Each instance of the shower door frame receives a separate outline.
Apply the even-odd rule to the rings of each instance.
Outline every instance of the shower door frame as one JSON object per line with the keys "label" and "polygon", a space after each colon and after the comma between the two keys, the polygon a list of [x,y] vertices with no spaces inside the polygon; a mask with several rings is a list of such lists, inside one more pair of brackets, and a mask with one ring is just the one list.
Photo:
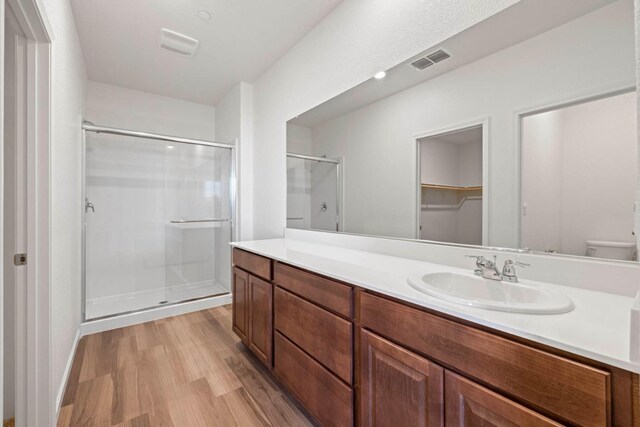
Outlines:
{"label": "shower door frame", "polygon": [[[336,227],[335,232],[341,232],[343,227],[343,214],[342,209],[344,202],[342,198],[344,193],[343,188],[342,179],[344,172],[343,158],[337,159],[321,157],[299,154],[291,152],[286,152],[286,158],[291,158],[322,163],[335,164],[336,168]],[[335,231],[333,230],[328,230],[314,229],[309,226],[309,230],[322,231]],[[292,219],[287,216],[286,220]]]}
{"label": "shower door frame", "polygon": [[236,241],[239,234],[236,204],[238,187],[237,182],[238,159],[237,152],[237,139],[232,143],[225,143],[152,133],[148,132],[100,126],[83,119],[81,124],[82,132],[81,148],[82,152],[81,161],[82,187],[81,195],[82,217],[82,233],[81,252],[82,256],[81,265],[81,311],[82,323],[113,318],[127,314],[138,313],[162,307],[167,307],[192,301],[231,294],[231,289],[225,294],[198,298],[168,303],[161,306],[152,306],[144,308],[91,319],[86,319],[86,301],[87,271],[86,260],[87,256],[86,231],[86,209],[85,205],[86,197],[86,138],[87,132],[117,135],[159,141],[226,149],[230,150],[231,160],[229,182],[230,230],[230,241]]}

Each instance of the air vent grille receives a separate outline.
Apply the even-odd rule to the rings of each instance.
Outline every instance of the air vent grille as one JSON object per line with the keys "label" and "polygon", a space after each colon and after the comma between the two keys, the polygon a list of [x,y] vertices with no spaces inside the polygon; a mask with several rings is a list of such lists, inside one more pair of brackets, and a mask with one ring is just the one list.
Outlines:
{"label": "air vent grille", "polygon": [[431,54],[427,55],[427,58],[436,63],[440,62],[451,57],[450,56],[449,54],[442,50],[439,50]]}
{"label": "air vent grille", "polygon": [[430,66],[434,65],[434,62],[426,58],[421,58],[411,63],[411,65],[415,68],[419,70],[422,70]]}
{"label": "air vent grille", "polygon": [[423,70],[429,67],[447,59],[452,56],[443,50],[441,49],[414,61],[410,65],[414,68],[418,70]]}

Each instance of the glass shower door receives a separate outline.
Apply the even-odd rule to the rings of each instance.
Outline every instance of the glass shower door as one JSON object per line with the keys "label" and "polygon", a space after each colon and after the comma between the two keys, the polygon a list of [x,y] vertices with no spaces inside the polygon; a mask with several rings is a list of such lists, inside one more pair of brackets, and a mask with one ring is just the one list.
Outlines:
{"label": "glass shower door", "polygon": [[171,303],[228,293],[230,289],[230,251],[229,243],[231,239],[231,153],[230,149],[198,145],[178,144],[166,144],[165,160],[166,260],[165,278],[166,288],[166,298],[164,303]]}
{"label": "glass shower door", "polygon": [[231,149],[180,143],[168,143],[137,137],[87,133],[85,163],[85,319],[96,319],[188,300],[229,293],[230,289],[230,252],[232,205],[232,158]]}
{"label": "glass shower door", "polygon": [[146,139],[102,134],[86,133],[85,171],[85,319],[93,319],[138,310],[154,306],[165,299],[165,236],[164,163],[165,149],[162,143]]}

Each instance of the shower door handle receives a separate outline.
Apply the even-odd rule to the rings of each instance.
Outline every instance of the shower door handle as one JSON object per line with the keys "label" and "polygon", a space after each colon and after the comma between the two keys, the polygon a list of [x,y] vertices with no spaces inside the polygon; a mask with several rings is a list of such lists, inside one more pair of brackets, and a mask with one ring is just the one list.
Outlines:
{"label": "shower door handle", "polygon": [[95,208],[94,204],[88,201],[88,198],[85,198],[85,213],[88,213],[88,210],[91,209],[92,213],[95,213]]}

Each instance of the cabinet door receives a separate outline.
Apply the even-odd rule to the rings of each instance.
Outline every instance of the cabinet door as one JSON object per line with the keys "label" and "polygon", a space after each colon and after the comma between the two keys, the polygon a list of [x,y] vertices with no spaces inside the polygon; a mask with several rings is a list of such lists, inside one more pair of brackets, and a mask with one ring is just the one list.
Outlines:
{"label": "cabinet door", "polygon": [[260,360],[271,368],[272,356],[272,341],[273,337],[272,318],[272,284],[256,277],[249,275],[249,347]]}
{"label": "cabinet door", "polygon": [[361,393],[360,408],[362,426],[443,426],[444,407],[443,374],[444,370],[426,359],[363,329],[361,333],[361,362],[360,369]]}
{"label": "cabinet door", "polygon": [[483,426],[556,426],[561,425],[529,409],[518,404],[471,381],[450,372],[446,370],[445,377],[446,403],[446,420],[447,426],[462,426],[466,427]]}
{"label": "cabinet door", "polygon": [[249,294],[249,273],[234,267],[233,270],[233,291],[232,312],[233,330],[241,339],[246,344],[248,343],[249,321],[249,302],[248,298]]}

